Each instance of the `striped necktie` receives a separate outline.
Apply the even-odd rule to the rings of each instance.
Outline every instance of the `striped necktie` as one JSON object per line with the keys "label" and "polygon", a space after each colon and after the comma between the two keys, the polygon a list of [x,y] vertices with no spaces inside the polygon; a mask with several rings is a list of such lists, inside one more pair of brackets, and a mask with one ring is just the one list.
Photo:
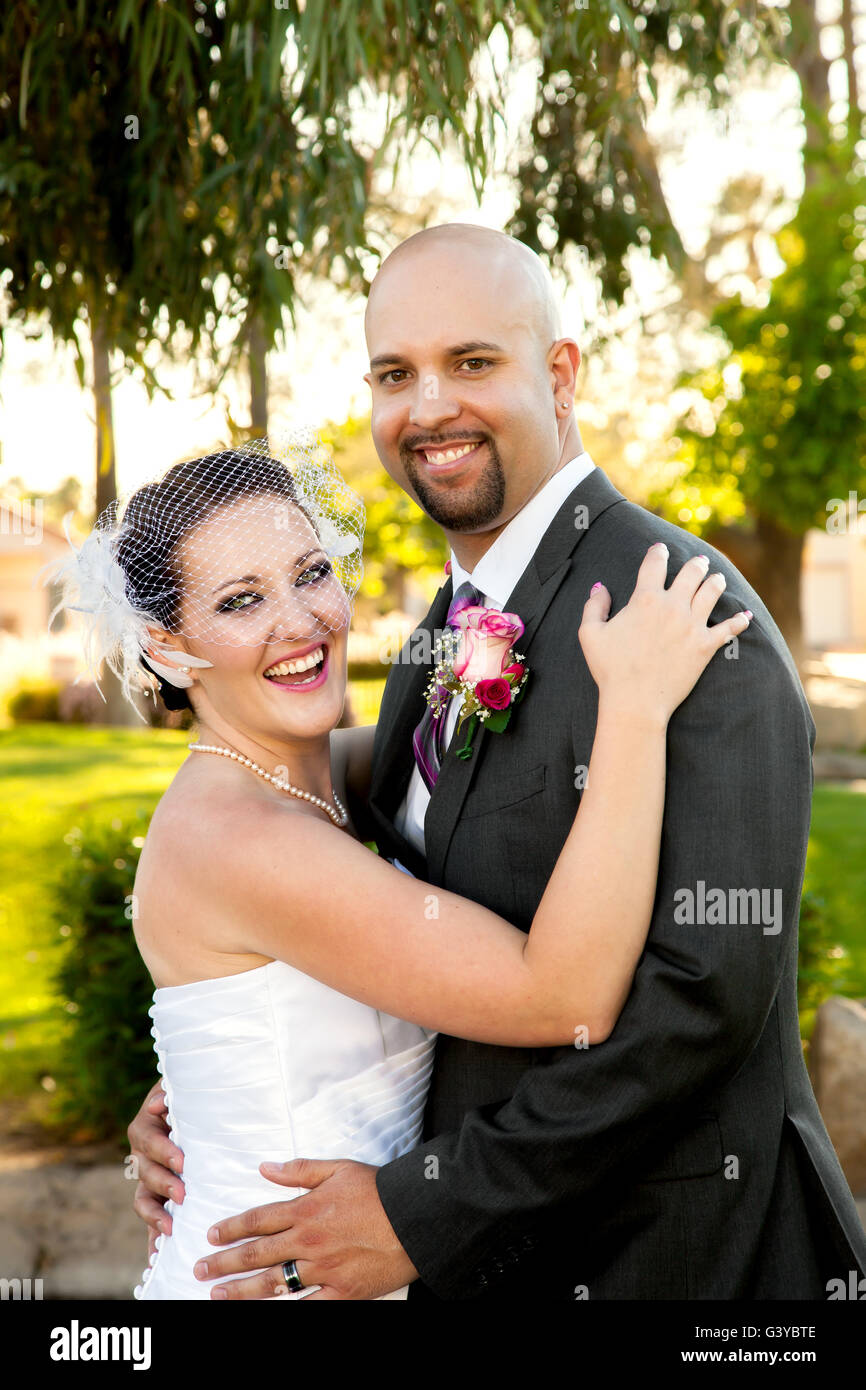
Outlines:
{"label": "striped necktie", "polygon": [[[431,794],[439,776],[444,748],[444,731],[452,696],[450,694],[443,703],[442,713],[436,719],[428,704],[413,735],[413,747],[417,766],[428,790]],[[483,595],[468,581],[460,585],[451,602],[446,619],[447,626],[456,627],[452,619],[456,610],[483,603]]]}

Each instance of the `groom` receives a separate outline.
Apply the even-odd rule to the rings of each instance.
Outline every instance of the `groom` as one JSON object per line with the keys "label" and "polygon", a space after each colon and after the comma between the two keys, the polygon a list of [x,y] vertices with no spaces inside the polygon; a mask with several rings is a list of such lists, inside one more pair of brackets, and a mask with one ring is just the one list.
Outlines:
{"label": "groom", "polygon": [[[669,724],[667,796],[658,888],[648,942],[619,1022],[606,1043],[586,1049],[576,1018],[574,1048],[499,1048],[440,1036],[420,1147],[378,1170],[356,1162],[303,1159],[269,1172],[275,1181],[310,1193],[220,1223],[218,1244],[250,1242],[209,1256],[209,1276],[225,1274],[229,1298],[263,1297],[272,1292],[272,1279],[244,1278],[244,1271],[295,1260],[316,1298],[371,1299],[411,1281],[411,1299],[826,1299],[828,1280],[866,1272],[866,1238],[816,1105],[803,1062],[796,1002],[797,926],[810,809],[812,722],[790,655],[765,606],[724,556],[710,552],[728,582],[714,618],[748,607],[756,617],[735,648],[720,652]],[[498,232],[454,224],[418,233],[389,255],[372,286],[366,318],[375,445],[387,470],[444,530],[451,547],[451,572],[420,628],[441,631],[454,593],[471,581],[473,601],[518,613],[527,628],[519,645],[533,671],[526,696],[503,734],[477,731],[471,759],[461,760],[450,743],[458,709],[449,709],[440,767],[412,753],[430,669],[410,661],[410,644],[388,678],[376,735],[370,813],[378,850],[434,884],[477,900],[527,930],[577,809],[594,733],[597,694],[576,638],[582,607],[594,580],[606,582],[616,611],[628,601],[646,548],[663,539],[671,551],[670,576],[705,544],[626,501],[584,451],[573,411],[578,345],[561,335],[549,278],[529,249]],[[167,1142],[160,1122],[143,1109],[129,1131],[148,1189],[165,1195]],[[145,1191],[137,1206],[149,1218],[158,1209]]]}

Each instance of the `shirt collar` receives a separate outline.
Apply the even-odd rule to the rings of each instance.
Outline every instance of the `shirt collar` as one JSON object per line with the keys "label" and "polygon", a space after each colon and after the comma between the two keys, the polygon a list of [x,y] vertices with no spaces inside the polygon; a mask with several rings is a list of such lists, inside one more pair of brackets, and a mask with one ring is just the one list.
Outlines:
{"label": "shirt collar", "polygon": [[463,568],[452,550],[451,555],[451,574],[454,594],[463,582],[471,582],[481,593],[487,605],[501,609],[526,568],[554,517],[569,494],[596,467],[588,453],[583,451],[551,476],[544,485],[510,521],[470,572]]}

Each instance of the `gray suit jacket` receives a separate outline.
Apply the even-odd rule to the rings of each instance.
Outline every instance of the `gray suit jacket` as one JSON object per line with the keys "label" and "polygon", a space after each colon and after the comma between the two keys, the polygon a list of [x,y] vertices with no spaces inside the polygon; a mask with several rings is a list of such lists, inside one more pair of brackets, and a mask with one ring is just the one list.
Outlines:
{"label": "gray suit jacket", "polygon": [[[797,926],[810,812],[814,726],[792,659],[767,609],[728,560],[705,543],[628,502],[597,469],[566,499],[505,606],[521,615],[527,628],[520,645],[532,670],[525,697],[503,735],[479,730],[469,761],[448,750],[425,820],[426,862],[392,824],[412,771],[411,734],[421,714],[428,667],[400,662],[389,675],[378,725],[370,805],[380,850],[431,882],[480,902],[527,930],[573,820],[594,736],[598,695],[577,639],[582,607],[596,578],[607,583],[615,612],[629,600],[647,546],[663,539],[671,550],[670,577],[691,554],[707,552],[728,581],[713,622],[747,606],[756,616],[737,647],[719,652],[669,724],[666,799],[658,888],[649,936],[628,1001],[610,1038],[599,1046],[534,1049],[496,1047],[440,1036],[421,1146],[379,1170],[378,1190],[396,1233],[421,1274],[413,1299],[825,1299],[827,1279],[866,1272],[866,1237],[815,1102],[803,1060],[796,1001]],[[421,627],[442,628],[452,593],[447,581]],[[686,889],[694,896],[693,921],[683,922]],[[713,888],[724,907],[701,908]],[[741,890],[766,889],[762,904]]]}

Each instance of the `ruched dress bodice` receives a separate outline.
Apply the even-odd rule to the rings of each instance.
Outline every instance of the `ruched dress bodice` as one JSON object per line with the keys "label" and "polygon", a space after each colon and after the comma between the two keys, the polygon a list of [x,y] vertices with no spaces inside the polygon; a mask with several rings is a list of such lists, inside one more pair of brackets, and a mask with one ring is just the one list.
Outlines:
{"label": "ruched dress bodice", "polygon": [[406,1152],[419,1142],[436,1034],[353,1000],[278,960],[244,973],[155,990],[151,1015],[159,1070],[162,1075],[172,1139],[184,1151],[184,1202],[166,1204],[174,1225],[171,1237],[159,1236],[159,1248],[134,1295],[141,1299],[208,1299],[214,1282],[196,1281],[192,1272],[196,1261],[214,1251],[205,1234],[219,1218],[300,1195],[302,1189],[287,1189],[269,1182],[258,1171],[259,1163],[297,1158],[350,1158],[379,1166]]}

